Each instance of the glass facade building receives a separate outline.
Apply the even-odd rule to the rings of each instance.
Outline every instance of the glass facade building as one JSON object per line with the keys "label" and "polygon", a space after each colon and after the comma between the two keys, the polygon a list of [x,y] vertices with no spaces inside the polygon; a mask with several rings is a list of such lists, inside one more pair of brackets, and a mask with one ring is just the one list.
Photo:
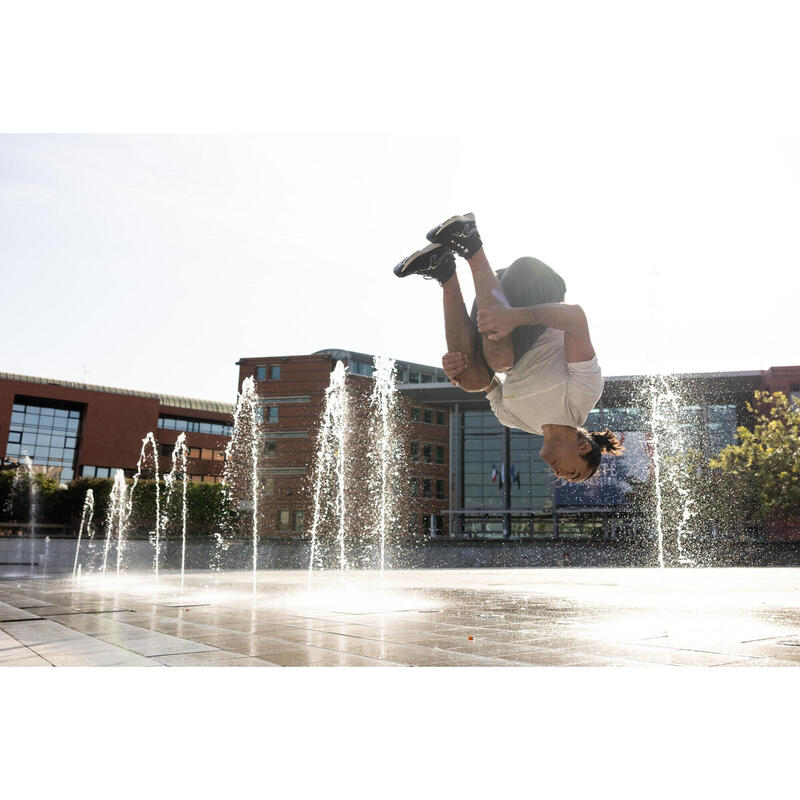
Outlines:
{"label": "glass facade building", "polygon": [[[543,437],[501,426],[486,403],[477,397],[466,398],[459,390],[436,388],[414,390],[412,397],[449,406],[450,424],[450,507],[447,512],[450,535],[474,538],[591,536],[633,523],[630,498],[637,482],[647,482],[653,475],[653,445],[650,412],[640,378],[608,379],[603,397],[584,423],[588,431],[611,429],[626,447],[621,457],[604,457],[596,474],[588,482],[574,483],[557,479],[540,456]],[[748,423],[747,403],[758,385],[753,375],[745,373],[687,376],[680,381],[682,392],[669,431],[680,439],[684,448],[696,451],[705,459],[715,456],[727,445],[735,443],[737,426]]]}

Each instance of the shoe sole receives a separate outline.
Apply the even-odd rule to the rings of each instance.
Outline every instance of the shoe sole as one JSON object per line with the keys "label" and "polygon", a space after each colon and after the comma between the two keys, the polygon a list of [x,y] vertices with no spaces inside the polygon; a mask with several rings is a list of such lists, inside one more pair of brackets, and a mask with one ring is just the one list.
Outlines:
{"label": "shoe sole", "polygon": [[435,250],[445,250],[449,249],[438,243],[434,243],[420,250],[415,252],[410,256],[394,268],[394,274],[399,277],[406,277],[411,274],[418,274],[414,272],[407,272],[406,270],[412,266],[413,262],[423,255]]}
{"label": "shoe sole", "polygon": [[456,221],[466,221],[475,224],[475,218],[474,213],[470,212],[464,215],[456,215],[449,218],[440,225],[430,230],[426,236],[429,241],[435,242],[435,237],[439,235],[447,226]]}

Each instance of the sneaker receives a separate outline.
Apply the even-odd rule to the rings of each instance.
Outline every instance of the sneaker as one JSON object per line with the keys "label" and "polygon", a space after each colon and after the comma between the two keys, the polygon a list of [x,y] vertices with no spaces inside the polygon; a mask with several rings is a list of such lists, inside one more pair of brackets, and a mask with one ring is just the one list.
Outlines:
{"label": "sneaker", "polygon": [[453,250],[465,258],[469,258],[473,255],[483,246],[475,222],[475,218],[473,212],[462,216],[453,216],[437,227],[428,232],[426,237],[429,241],[443,245]]}
{"label": "sneaker", "polygon": [[438,243],[434,243],[406,258],[394,267],[394,274],[401,278],[413,274],[420,274],[423,278],[430,279],[436,278],[442,286],[452,276],[456,268],[454,255],[451,250]]}

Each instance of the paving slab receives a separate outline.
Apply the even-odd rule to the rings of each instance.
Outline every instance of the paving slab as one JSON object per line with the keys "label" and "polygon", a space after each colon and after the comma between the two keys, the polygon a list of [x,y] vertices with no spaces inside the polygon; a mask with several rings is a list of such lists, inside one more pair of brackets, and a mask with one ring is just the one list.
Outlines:
{"label": "paving slab", "polygon": [[40,618],[39,614],[35,614],[8,604],[4,602],[0,602],[0,622],[27,620]]}
{"label": "paving slab", "polygon": [[153,660],[167,666],[187,666],[191,667],[206,666],[254,666],[273,667],[277,665],[264,660],[229,651],[215,649],[201,652],[159,656],[154,657]]}
{"label": "paving slab", "polygon": [[153,666],[152,662],[127,650],[113,646],[49,620],[2,622],[2,630],[34,654],[54,666],[106,666],[117,665],[140,666]]}

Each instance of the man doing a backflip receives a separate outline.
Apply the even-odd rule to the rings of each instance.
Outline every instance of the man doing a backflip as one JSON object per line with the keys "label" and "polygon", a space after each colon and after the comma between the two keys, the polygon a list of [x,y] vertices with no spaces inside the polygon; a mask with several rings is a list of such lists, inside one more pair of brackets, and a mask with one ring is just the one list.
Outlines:
{"label": "man doing a backflip", "polygon": [[[495,274],[486,257],[473,213],[451,217],[426,235],[431,244],[407,257],[393,269],[398,278],[414,274],[437,279],[443,290],[445,332],[448,352],[442,358],[443,369],[452,383],[469,392],[486,392],[493,412],[501,424],[545,437],[540,454],[558,477],[570,481],[584,481],[597,471],[603,451],[617,456],[623,449],[611,430],[590,433],[581,426],[602,394],[604,382],[591,341],[586,317],[580,306],[565,304],[566,283],[553,269],[535,258],[523,257]],[[476,295],[471,314],[467,313],[457,276],[454,253],[466,259],[472,273]],[[496,373],[505,373],[505,380],[500,380]]]}

